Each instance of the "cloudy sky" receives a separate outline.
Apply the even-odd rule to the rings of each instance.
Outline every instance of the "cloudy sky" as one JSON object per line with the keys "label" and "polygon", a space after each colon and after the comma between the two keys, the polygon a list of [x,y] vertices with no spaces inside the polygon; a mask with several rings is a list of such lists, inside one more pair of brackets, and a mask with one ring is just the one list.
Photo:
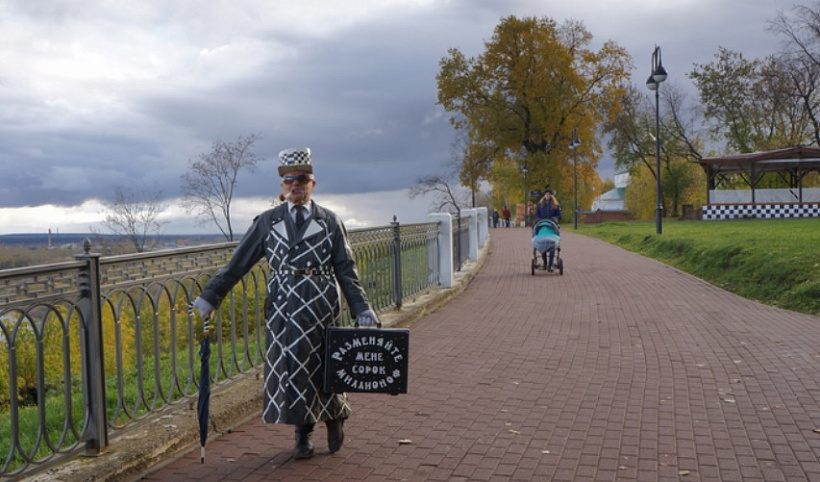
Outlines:
{"label": "cloudy sky", "polygon": [[[91,228],[101,230],[101,199],[112,198],[116,186],[142,189],[157,186],[168,199],[166,233],[216,232],[213,226],[196,226],[178,206],[180,179],[190,160],[209,150],[215,140],[235,141],[239,135],[260,134],[254,151],[264,161],[239,179],[234,228],[240,232],[279,193],[276,153],[285,147],[310,146],[318,182],[314,199],[338,210],[350,228],[388,224],[394,214],[403,222],[423,222],[431,200],[409,199],[406,192],[421,173],[443,173],[453,135],[446,113],[436,104],[436,77],[439,62],[453,46],[468,55],[479,55],[500,19],[509,15],[581,20],[594,36],[594,48],[610,39],[628,49],[636,66],[633,81],[642,86],[649,73],[652,49],[659,43],[671,82],[691,90],[687,74],[695,63],[711,62],[720,45],[744,53],[750,59],[776,51],[778,38],[766,30],[768,21],[793,3],[779,0],[211,0],[1,0],[0,13],[0,234],[26,232],[86,232]],[[612,177],[612,160],[600,161],[601,176]]]}

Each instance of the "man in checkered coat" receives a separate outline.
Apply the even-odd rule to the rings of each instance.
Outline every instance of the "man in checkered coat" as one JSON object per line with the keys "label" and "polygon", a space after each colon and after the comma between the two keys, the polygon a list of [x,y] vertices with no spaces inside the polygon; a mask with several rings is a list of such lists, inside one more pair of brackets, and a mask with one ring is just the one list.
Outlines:
{"label": "man in checkered coat", "polygon": [[345,394],[323,392],[323,351],[326,327],[339,324],[341,317],[340,291],[360,326],[373,326],[379,323],[369,304],[359,279],[352,250],[343,224],[337,215],[310,200],[316,182],[313,175],[310,149],[285,149],[279,153],[284,203],[259,215],[238,245],[229,263],[210,280],[193,304],[204,318],[209,316],[238,281],[264,256],[270,271],[265,305],[266,339],[263,422],[295,425],[296,444],[292,454],[298,459],[311,458],[314,452],[311,436],[315,423],[326,422],[329,452],[334,453],[341,448],[344,439],[343,424],[352,411]]}

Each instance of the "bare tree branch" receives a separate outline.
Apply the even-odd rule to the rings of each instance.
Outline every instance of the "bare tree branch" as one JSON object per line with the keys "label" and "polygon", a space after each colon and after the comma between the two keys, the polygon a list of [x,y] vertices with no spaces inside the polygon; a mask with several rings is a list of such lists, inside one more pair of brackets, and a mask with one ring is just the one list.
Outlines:
{"label": "bare tree branch", "polygon": [[470,205],[470,192],[458,185],[457,175],[453,172],[443,175],[428,175],[417,178],[416,186],[410,189],[409,195],[412,199],[421,196],[433,195],[433,202],[432,207],[434,211],[441,212],[449,212],[453,214],[460,214],[461,209]]}
{"label": "bare tree branch", "polygon": [[102,223],[111,231],[128,239],[132,244],[137,252],[143,252],[154,248],[158,242],[158,238],[151,239],[152,235],[159,236],[166,221],[161,222],[156,219],[167,208],[167,204],[162,202],[162,192],[154,186],[151,190],[144,190],[139,193],[117,185],[113,199],[102,202],[108,211]]}
{"label": "bare tree branch", "polygon": [[189,160],[189,171],[182,175],[183,207],[189,212],[195,213],[201,224],[212,221],[228,241],[232,241],[234,237],[231,219],[231,206],[239,172],[244,169],[252,170],[260,159],[250,150],[260,135],[253,134],[246,137],[241,136],[233,143],[221,141],[215,141],[211,152],[200,154],[197,160]]}
{"label": "bare tree branch", "polygon": [[699,161],[703,156],[700,152],[698,133],[695,126],[695,120],[691,118],[687,120],[684,113],[686,96],[676,85],[672,84],[663,90],[663,95],[670,117],[669,121],[670,125],[668,130],[669,134],[678,140],[680,145],[685,146],[685,151],[677,154],[682,157],[687,158],[693,162]]}

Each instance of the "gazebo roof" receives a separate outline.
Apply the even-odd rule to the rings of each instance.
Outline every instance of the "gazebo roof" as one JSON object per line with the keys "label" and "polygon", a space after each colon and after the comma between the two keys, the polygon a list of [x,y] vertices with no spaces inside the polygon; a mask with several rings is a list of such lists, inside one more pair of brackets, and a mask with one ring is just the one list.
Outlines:
{"label": "gazebo roof", "polygon": [[753,169],[756,173],[788,171],[797,168],[804,170],[820,170],[820,148],[804,147],[791,147],[766,151],[700,159],[699,163],[705,169],[714,173],[719,172],[727,173],[732,172],[748,172]]}

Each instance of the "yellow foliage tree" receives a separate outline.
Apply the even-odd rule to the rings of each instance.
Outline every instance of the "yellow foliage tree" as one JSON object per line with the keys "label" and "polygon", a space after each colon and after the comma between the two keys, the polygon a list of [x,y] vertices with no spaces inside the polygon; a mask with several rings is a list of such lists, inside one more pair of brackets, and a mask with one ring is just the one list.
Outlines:
{"label": "yellow foliage tree", "polygon": [[[664,215],[675,217],[681,215],[681,207],[686,204],[696,207],[701,206],[706,202],[705,183],[705,174],[699,165],[680,159],[665,163],[662,177],[663,205]],[[630,181],[626,193],[625,206],[631,217],[637,220],[654,220],[657,203],[657,186],[654,173],[646,163],[633,164],[630,170]]]}
{"label": "yellow foliage tree", "polygon": [[626,190],[624,203],[627,211],[632,219],[639,220],[649,220],[654,219],[655,215],[656,199],[656,181],[653,173],[646,164],[635,164],[631,167],[629,184]]}
{"label": "yellow foliage tree", "polygon": [[[550,18],[518,18],[511,16],[501,20],[483,54],[475,58],[468,58],[457,49],[451,49],[441,62],[438,76],[438,103],[454,115],[450,119],[454,127],[469,131],[471,142],[494,147],[493,165],[486,164],[482,172],[491,182],[495,191],[508,192],[511,184],[508,162],[513,159],[516,174],[521,178],[526,164],[529,186],[523,186],[516,201],[521,201],[531,185],[538,188],[548,185],[566,198],[572,193],[572,165],[574,161],[569,149],[573,129],[577,128],[582,145],[578,150],[578,161],[586,167],[579,169],[579,176],[585,176],[581,185],[592,185],[598,178],[595,168],[602,149],[595,133],[599,125],[617,114],[632,61],[624,48],[607,41],[599,51],[588,49],[593,37],[580,22],[569,21],[560,26]],[[501,174],[494,167],[501,164]]]}
{"label": "yellow foliage tree", "polygon": [[524,192],[522,179],[515,164],[515,160],[508,157],[503,157],[494,163],[488,179],[493,186],[493,205],[500,210],[505,206],[514,206],[517,201],[523,198]]}

